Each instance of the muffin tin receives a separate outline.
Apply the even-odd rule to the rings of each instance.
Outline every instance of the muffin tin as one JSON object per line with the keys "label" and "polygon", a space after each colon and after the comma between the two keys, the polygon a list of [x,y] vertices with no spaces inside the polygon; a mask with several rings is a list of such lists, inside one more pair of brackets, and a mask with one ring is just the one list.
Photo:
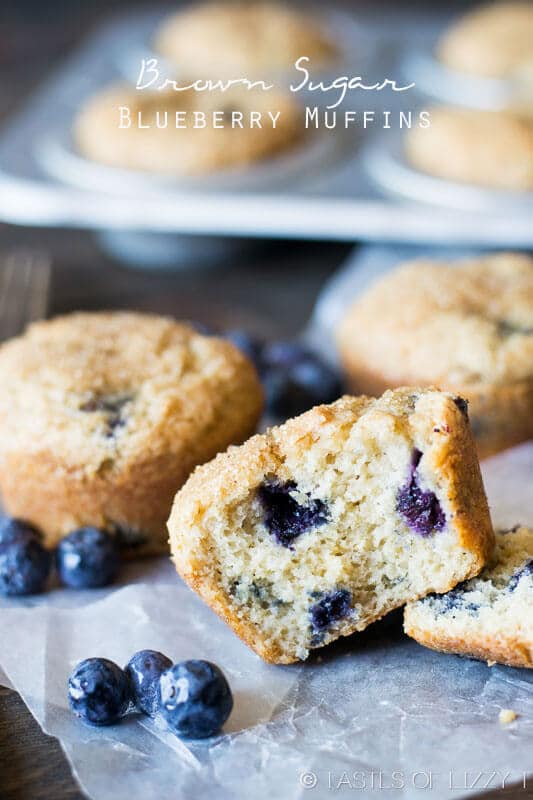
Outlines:
{"label": "muffin tin", "polygon": [[520,106],[525,102],[533,103],[533,90],[517,81],[463,74],[449,68],[434,57],[433,52],[436,41],[432,39],[431,43],[416,51],[406,55],[403,66],[404,76],[417,84],[418,89],[436,100],[455,105],[484,110],[496,111]]}
{"label": "muffin tin", "polygon": [[[532,197],[455,185],[416,172],[403,163],[400,130],[383,130],[376,123],[365,131],[361,126],[314,132],[306,146],[247,170],[236,170],[196,180],[161,179],[91,163],[74,152],[70,136],[74,115],[84,99],[108,84],[124,78],[125,64],[130,64],[149,45],[151,33],[161,18],[161,12],[123,14],[100,29],[48,80],[0,137],[0,220],[25,225],[84,227],[105,232],[107,244],[114,243],[127,260],[135,246],[134,239],[128,248],[128,235],[161,235],[160,252],[176,250],[176,236],[263,237],[383,241],[519,247],[533,247]],[[437,17],[424,21],[405,13],[383,21],[371,16],[342,26],[343,12],[335,24],[343,33],[342,53],[357,52],[356,63],[339,65],[335,74],[361,74],[365,80],[391,77],[401,83],[409,71],[406,56],[426,52],[445,22]],[[404,92],[353,92],[337,111],[372,109],[377,120],[385,108],[393,115],[428,107],[428,100],[414,89]],[[314,95],[299,98],[323,109],[327,100]],[[442,206],[436,214],[434,203]]]}

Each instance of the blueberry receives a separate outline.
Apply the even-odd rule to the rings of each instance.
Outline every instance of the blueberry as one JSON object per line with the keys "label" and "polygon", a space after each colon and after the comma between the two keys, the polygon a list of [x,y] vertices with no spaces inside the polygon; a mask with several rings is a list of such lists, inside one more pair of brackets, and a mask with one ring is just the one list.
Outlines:
{"label": "blueberry", "polygon": [[100,412],[105,415],[105,424],[104,433],[106,437],[111,438],[115,432],[126,424],[126,419],[124,413],[124,408],[128,403],[132,401],[133,397],[127,393],[120,395],[96,395],[84,403],[79,407],[80,411],[88,413]]}
{"label": "blueberry", "polygon": [[315,357],[309,348],[297,342],[291,341],[274,341],[265,345],[263,349],[262,360],[265,368],[274,367],[290,367],[300,361]]}
{"label": "blueberry", "polygon": [[288,417],[297,415],[316,405],[334,401],[342,394],[343,388],[342,383],[336,371],[307,349],[296,343],[276,342],[263,348],[261,369],[268,411],[276,417]]}
{"label": "blueberry", "polygon": [[453,399],[453,401],[463,416],[468,420],[468,401],[461,397],[459,395]]}
{"label": "blueberry", "polygon": [[439,613],[449,613],[456,610],[468,612],[475,615],[481,606],[477,603],[467,600],[468,592],[468,585],[465,580],[455,586],[453,590],[441,595],[434,593],[429,594],[424,598],[424,602],[430,601],[436,604],[436,611]]}
{"label": "blueberry", "polygon": [[350,612],[351,595],[349,591],[344,589],[339,589],[329,593],[323,593],[320,600],[310,608],[311,627],[315,633],[320,633],[326,630],[329,626],[347,616]]}
{"label": "blueberry", "polygon": [[441,531],[445,526],[446,520],[444,512],[435,494],[431,490],[423,491],[419,485],[417,475],[417,469],[423,453],[415,449],[412,455],[408,481],[398,492],[396,509],[408,526],[417,533],[423,536],[429,536],[435,531]]}
{"label": "blueberry", "polygon": [[233,344],[259,369],[262,349],[262,342],[245,331],[240,329],[236,329],[225,332],[224,337]]}
{"label": "blueberry", "polygon": [[514,592],[522,578],[527,577],[525,576],[533,577],[533,559],[530,559],[517,571],[513,574],[509,582],[508,586],[509,592]]}
{"label": "blueberry", "polygon": [[32,536],[38,540],[42,540],[42,533],[34,526],[30,523],[21,519],[6,516],[0,518],[0,545],[17,540],[23,535],[28,535]]}
{"label": "blueberry", "polygon": [[132,702],[130,683],[128,678],[124,671],[112,661],[102,658],[88,658],[79,663],[75,668],[68,681],[68,697],[70,706],[77,716],[84,721],[93,725],[111,725],[127,713]]}
{"label": "blueberry", "polygon": [[294,539],[302,534],[327,522],[329,518],[326,505],[322,500],[314,498],[307,494],[308,501],[304,504],[300,503],[293,495],[297,488],[295,481],[289,481],[284,483],[277,481],[266,481],[258,487],[258,495],[264,511],[266,527],[278,543],[286,547],[290,547]]}
{"label": "blueberry", "polygon": [[222,671],[214,664],[201,660],[188,660],[174,665],[161,676],[159,687],[160,691],[160,711],[174,733],[185,738],[197,739],[210,737],[218,733],[229,716],[234,705],[230,687]]}
{"label": "blueberry", "polygon": [[57,550],[57,568],[62,583],[73,588],[95,588],[109,585],[114,579],[118,571],[119,563],[118,549],[114,538],[104,531],[91,527],[84,527],[76,530],[60,541]]}
{"label": "blueberry", "polygon": [[0,546],[0,593],[9,596],[18,596],[36,594],[43,590],[50,571],[51,561],[50,553],[44,548],[39,540],[31,530],[19,530],[17,536],[11,539],[6,538]]}
{"label": "blueberry", "polygon": [[134,654],[126,666],[125,671],[129,678],[133,696],[137,709],[149,715],[155,715],[158,709],[158,700],[159,680],[162,674],[172,666],[172,661],[162,653],[152,650],[143,650]]}

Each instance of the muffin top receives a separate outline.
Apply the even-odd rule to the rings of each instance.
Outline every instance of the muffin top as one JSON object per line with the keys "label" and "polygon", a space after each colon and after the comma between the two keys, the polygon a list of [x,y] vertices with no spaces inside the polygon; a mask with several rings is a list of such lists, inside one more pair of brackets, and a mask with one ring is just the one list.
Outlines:
{"label": "muffin top", "polygon": [[[112,166],[174,176],[197,175],[231,167],[243,166],[277,154],[297,144],[305,133],[299,106],[290,94],[274,89],[267,91],[234,86],[223,92],[187,90],[137,91],[125,86],[113,86],[92,97],[81,110],[74,124],[74,139],[81,153],[91,159]],[[129,110],[130,127],[119,127],[121,106]],[[250,112],[259,113],[261,128],[250,123]],[[206,125],[195,127],[197,113],[205,116]],[[274,127],[268,112],[278,116]],[[232,118],[242,120],[242,128],[237,122],[232,128]],[[213,122],[213,114],[221,113]]]}
{"label": "muffin top", "polygon": [[529,2],[498,2],[479,7],[458,20],[443,36],[438,46],[438,56],[442,62],[454,70],[475,75],[494,78],[510,78],[530,74],[533,69],[533,4]]}
{"label": "muffin top", "polygon": [[463,387],[500,384],[531,379],[533,375],[533,258],[513,253],[502,253],[454,263],[431,261],[419,261],[405,264],[378,281],[350,307],[340,326],[338,340],[341,354],[347,365],[378,373],[393,385],[408,381],[414,383],[433,383],[442,387]]}
{"label": "muffin top", "polygon": [[250,77],[289,70],[300,56],[308,56],[313,64],[333,61],[337,49],[317,20],[310,15],[273,2],[219,2],[215,0],[190,7],[177,13],[164,21],[156,35],[155,49],[169,60],[180,65],[187,75],[217,78],[225,76],[236,77]]}
{"label": "muffin top", "polygon": [[431,125],[427,128],[413,128],[408,131],[405,142],[405,151],[408,161],[418,169],[444,179],[504,190],[523,191],[533,190],[533,120],[513,113],[486,111],[444,107],[431,109]]}
{"label": "muffin top", "polygon": [[156,460],[161,455],[186,451],[187,458],[197,450],[204,452],[208,438],[217,434],[219,426],[224,426],[229,413],[251,419],[260,415],[261,391],[255,369],[236,348],[225,340],[198,335],[192,328],[168,318],[132,312],[103,312],[99,313],[78,313],[31,325],[24,335],[8,342],[0,348],[0,458],[7,458],[11,452],[50,458],[61,468],[90,475],[110,469],[126,470],[134,462]]}

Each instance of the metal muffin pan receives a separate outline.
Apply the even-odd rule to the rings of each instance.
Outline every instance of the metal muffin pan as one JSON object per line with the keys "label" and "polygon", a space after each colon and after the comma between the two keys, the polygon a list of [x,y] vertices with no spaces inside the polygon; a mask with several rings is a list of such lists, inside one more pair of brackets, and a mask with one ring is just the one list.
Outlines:
{"label": "metal muffin pan", "polygon": [[[70,135],[74,115],[85,99],[108,84],[124,78],[119,62],[133,52],[144,34],[147,43],[161,12],[123,14],[100,29],[47,81],[0,136],[0,220],[17,224],[78,227],[120,232],[122,239],[129,231],[171,234],[412,242],[532,248],[531,206],[525,198],[516,203],[505,193],[484,193],[481,189],[466,197],[463,186],[451,187],[449,199],[435,212],[435,188],[431,180],[422,182],[415,191],[398,191],[397,181],[382,180],[388,167],[384,163],[381,177],[371,168],[373,148],[381,148],[384,160],[390,157],[387,147],[401,148],[401,138],[396,130],[382,131],[378,125],[320,132],[304,147],[248,170],[236,170],[197,181],[161,180],[129,171],[106,168],[83,159],[73,149]],[[400,81],[403,54],[433,41],[443,22],[437,18],[421,24],[416,16],[401,15],[385,20],[366,18],[353,27],[353,47],[362,60],[357,71],[366,80],[390,77]],[[405,92],[353,92],[338,111],[372,109],[377,119],[385,108],[393,114],[427,107],[424,97],[412,90]],[[315,95],[300,100],[323,107],[326,102]],[[486,202],[477,202],[478,194],[488,197]],[[360,53],[361,31],[366,45]],[[453,200],[454,190],[462,201]]]}
{"label": "metal muffin pan", "polygon": [[406,53],[403,63],[403,73],[405,78],[415,82],[419,90],[438,101],[462,107],[493,111],[504,110],[508,108],[516,108],[527,102],[533,105],[533,90],[524,82],[501,79],[480,77],[455,71],[438,61],[434,54],[435,41],[419,50]]}
{"label": "metal muffin pan", "polygon": [[503,206],[508,210],[514,209],[515,214],[533,219],[533,192],[517,192],[509,190],[494,190],[482,188],[471,184],[454,182],[421,172],[410,165],[405,156],[401,137],[391,132],[382,132],[390,135],[377,136],[375,141],[370,142],[362,155],[364,166],[370,176],[386,191],[398,196],[412,200],[460,210],[482,214],[498,213]]}

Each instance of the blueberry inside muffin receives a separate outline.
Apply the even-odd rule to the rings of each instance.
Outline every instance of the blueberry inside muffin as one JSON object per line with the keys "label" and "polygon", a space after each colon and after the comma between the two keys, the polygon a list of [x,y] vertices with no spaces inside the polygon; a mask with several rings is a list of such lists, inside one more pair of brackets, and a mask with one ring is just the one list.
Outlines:
{"label": "blueberry inside muffin", "polygon": [[346,397],[330,405],[320,406],[219,456],[194,472],[175,499],[169,525],[173,558],[178,572],[225,621],[266,660],[283,664],[306,658],[312,650],[363,628],[413,598],[449,589],[480,570],[492,548],[492,531],[468,420],[453,396],[433,390],[399,389],[378,399]]}

